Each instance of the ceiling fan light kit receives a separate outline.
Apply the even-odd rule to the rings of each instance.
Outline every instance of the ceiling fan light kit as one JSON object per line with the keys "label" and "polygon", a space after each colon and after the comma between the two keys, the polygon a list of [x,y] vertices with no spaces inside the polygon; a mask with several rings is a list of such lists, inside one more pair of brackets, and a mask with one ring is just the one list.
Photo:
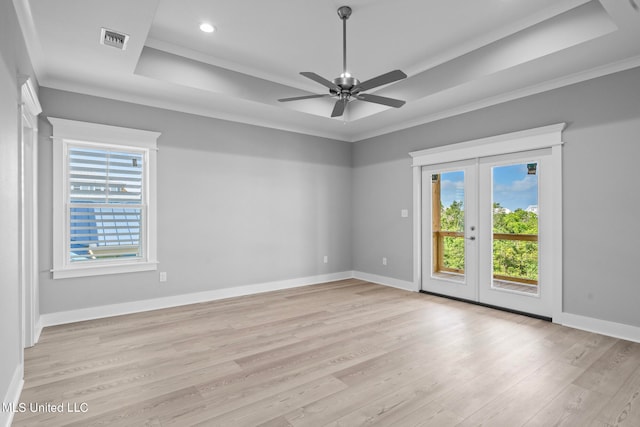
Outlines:
{"label": "ceiling fan light kit", "polygon": [[353,100],[360,100],[379,104],[391,107],[398,108],[405,104],[405,101],[381,96],[362,93],[363,92],[372,89],[406,78],[406,74],[400,70],[395,70],[381,75],[365,81],[361,83],[358,79],[352,76],[347,70],[347,53],[346,30],[346,22],[352,14],[352,9],[348,6],[342,6],[336,11],[343,24],[343,71],[340,76],[330,81],[313,72],[301,72],[300,74],[328,88],[329,94],[321,94],[279,99],[280,102],[286,102],[325,97],[335,97],[337,99],[332,112],[331,117],[338,117],[343,116],[347,103]]}

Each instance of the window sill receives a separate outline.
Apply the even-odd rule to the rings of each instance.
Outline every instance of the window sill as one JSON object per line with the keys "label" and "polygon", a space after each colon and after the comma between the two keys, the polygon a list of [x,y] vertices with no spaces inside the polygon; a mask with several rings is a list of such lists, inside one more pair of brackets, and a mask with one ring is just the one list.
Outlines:
{"label": "window sill", "polygon": [[138,262],[128,263],[106,264],[82,266],[75,266],[55,269],[51,270],[53,274],[53,279],[75,278],[80,277],[96,276],[112,274],[130,273],[148,271],[153,271],[157,270],[158,261],[140,261]]}

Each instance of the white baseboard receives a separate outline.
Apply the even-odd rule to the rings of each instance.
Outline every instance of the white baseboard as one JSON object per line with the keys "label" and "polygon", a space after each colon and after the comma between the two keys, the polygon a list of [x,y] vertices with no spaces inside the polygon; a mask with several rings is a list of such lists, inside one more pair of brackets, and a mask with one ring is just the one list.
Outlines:
{"label": "white baseboard", "polygon": [[353,271],[353,278],[367,281],[388,286],[405,290],[417,292],[419,290],[415,288],[413,281],[407,281],[373,274],[356,271]]}
{"label": "white baseboard", "polygon": [[226,288],[194,293],[137,301],[93,307],[67,311],[41,314],[40,319],[40,327],[50,326],[122,315],[205,302],[234,297],[305,286],[352,278],[352,271],[333,273],[257,284]]}
{"label": "white baseboard", "polygon": [[564,326],[570,327],[613,337],[640,343],[640,327],[603,320],[564,312],[560,315],[559,323]]}
{"label": "white baseboard", "polygon": [[[174,296],[87,308],[62,312],[42,314],[37,325],[37,333],[35,339],[37,343],[43,327],[147,311],[205,302],[228,298],[311,285],[352,278],[410,291],[417,292],[414,282],[402,280],[358,271],[343,272],[249,285]],[[640,342],[640,327],[617,323],[563,312],[558,319],[554,318],[554,322],[565,326],[636,342]],[[0,417],[0,427],[4,420]],[[20,385],[17,390],[22,390]]]}
{"label": "white baseboard", "polygon": [[[4,398],[0,404],[10,404],[11,408],[17,408],[24,383],[23,375],[24,365],[20,363],[16,368],[12,379]],[[3,407],[0,407],[0,426],[7,427],[11,426],[15,412],[11,410],[5,411]]]}

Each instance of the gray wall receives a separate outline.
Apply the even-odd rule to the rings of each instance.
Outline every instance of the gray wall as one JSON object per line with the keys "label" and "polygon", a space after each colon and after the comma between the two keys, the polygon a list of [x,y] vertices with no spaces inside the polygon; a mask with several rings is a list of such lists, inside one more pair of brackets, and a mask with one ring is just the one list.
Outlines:
{"label": "gray wall", "polygon": [[[564,308],[567,312],[640,327],[638,311],[640,292],[635,266],[639,259],[640,223],[637,218],[640,201],[638,166],[640,159],[640,67],[623,72],[428,124],[359,142],[354,145],[353,158],[353,270],[412,281],[412,222],[400,217],[400,209],[412,207],[412,175],[408,153],[416,150],[562,122],[569,123],[562,137],[565,142],[563,154],[564,276]],[[389,256],[388,267],[381,264],[381,256]]]}
{"label": "gray wall", "polygon": [[[18,255],[19,242],[18,238],[19,216],[19,123],[20,83],[17,75],[33,75],[32,69],[18,23],[16,14],[11,1],[0,1],[0,195],[0,377],[0,399],[4,400],[14,373],[21,363],[20,310]],[[0,425],[4,425],[9,414],[0,411]]]}
{"label": "gray wall", "polygon": [[[640,227],[633,216],[640,203],[635,167],[640,155],[640,69],[634,69],[349,145],[345,143],[43,88],[40,93],[45,115],[163,132],[159,142],[159,246],[160,270],[168,272],[169,282],[160,284],[156,272],[52,281],[48,270],[51,266],[51,162],[50,125],[42,119],[40,152],[41,312],[46,313],[342,271],[354,270],[407,281],[412,281],[412,219],[400,217],[400,210],[412,208],[410,151],[562,122],[569,123],[564,135],[564,300],[566,312],[639,326],[636,303],[640,297],[632,267],[639,254],[635,243],[640,240]],[[330,264],[321,263],[324,254],[330,256]],[[388,257],[388,266],[382,266],[381,257]],[[189,221],[182,220],[187,205]]]}
{"label": "gray wall", "polygon": [[[39,92],[44,116],[56,117],[163,132],[158,142],[158,242],[159,270],[168,272],[168,281],[160,284],[157,271],[84,278],[52,280],[49,271],[52,265],[52,190],[51,125],[42,117],[40,125],[40,211],[41,313],[49,313],[110,304],[346,271],[351,270],[351,147],[348,143],[225,121],[44,88]],[[323,255],[329,255],[329,264],[323,264]]]}

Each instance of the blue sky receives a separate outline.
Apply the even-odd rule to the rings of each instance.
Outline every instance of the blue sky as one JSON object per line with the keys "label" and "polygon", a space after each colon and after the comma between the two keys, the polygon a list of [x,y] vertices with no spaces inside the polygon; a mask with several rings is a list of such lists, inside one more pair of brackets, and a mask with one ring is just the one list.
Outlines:
{"label": "blue sky", "polygon": [[441,173],[441,200],[445,208],[451,205],[455,201],[464,201],[464,172],[460,171],[456,171],[452,172]]}
{"label": "blue sky", "polygon": [[528,175],[527,170],[527,164],[518,164],[514,165],[502,166],[493,168],[493,201],[499,203],[503,206],[513,211],[519,208],[524,209],[531,205],[538,205],[538,175]]}
{"label": "blue sky", "polygon": [[[527,170],[527,164],[521,164],[493,167],[493,201],[499,203],[504,207],[513,211],[519,208],[526,209],[529,205],[538,205],[538,175],[528,175]],[[456,171],[441,174],[441,200],[445,207],[450,205],[455,200],[460,201],[464,201],[464,173],[461,171]]]}

